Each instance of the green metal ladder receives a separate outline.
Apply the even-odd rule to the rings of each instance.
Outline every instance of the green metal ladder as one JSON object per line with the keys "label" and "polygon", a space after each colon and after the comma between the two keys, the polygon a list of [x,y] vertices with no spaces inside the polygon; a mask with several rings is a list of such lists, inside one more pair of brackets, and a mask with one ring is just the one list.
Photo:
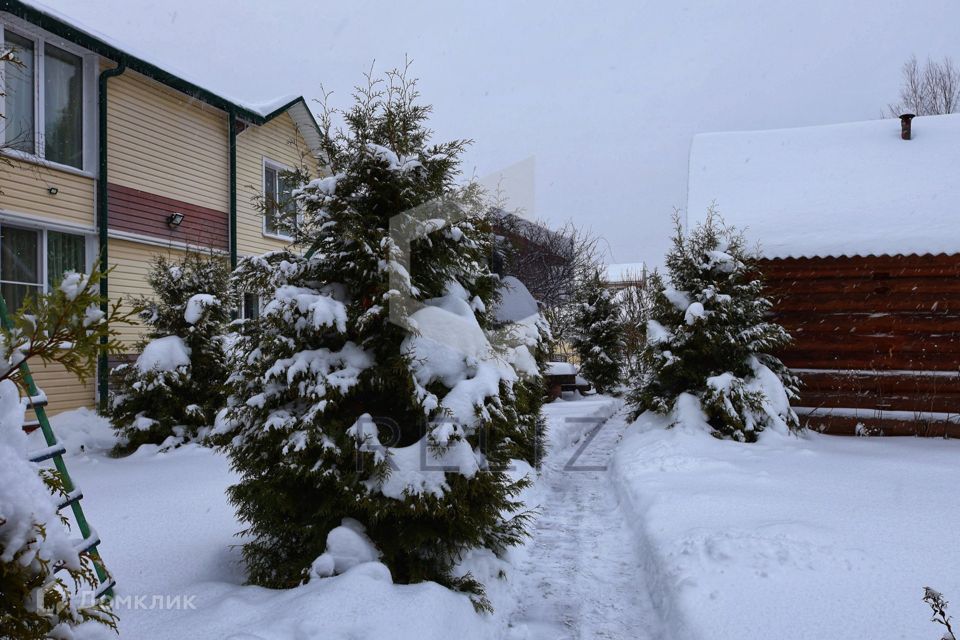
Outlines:
{"label": "green metal ladder", "polygon": [[[23,362],[19,365],[20,377],[29,395],[27,406],[33,410],[45,440],[47,447],[31,453],[30,460],[36,463],[52,460],[63,484],[66,496],[57,506],[58,512],[70,506],[82,538],[75,547],[78,553],[87,552],[92,560],[99,583],[94,595],[95,599],[112,598],[115,582],[106,570],[98,550],[100,540],[97,534],[91,530],[81,505],[82,493],[73,482],[62,456],[66,452],[64,446],[58,442],[46,414],[45,407],[48,403],[46,396],[36,385],[27,363]],[[6,329],[12,327],[5,301],[0,294],[0,321]]]}

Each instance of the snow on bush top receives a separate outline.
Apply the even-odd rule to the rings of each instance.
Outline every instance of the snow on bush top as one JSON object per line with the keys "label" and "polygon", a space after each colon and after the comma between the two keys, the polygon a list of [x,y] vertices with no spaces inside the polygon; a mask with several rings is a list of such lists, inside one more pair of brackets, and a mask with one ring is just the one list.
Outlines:
{"label": "snow on bush top", "polygon": [[63,278],[59,288],[64,293],[68,300],[75,300],[78,295],[86,288],[89,279],[86,275],[77,273],[73,271],[68,271],[63,273]]}
{"label": "snow on bush top", "polygon": [[705,134],[695,136],[690,154],[687,211],[691,224],[704,216],[713,201],[726,222],[745,229],[749,241],[760,243],[762,254],[770,258],[783,257],[960,253],[960,226],[956,222],[957,207],[960,202],[960,181],[956,177],[956,167],[960,162],[960,114],[917,117],[913,122],[913,140],[900,139],[900,121],[893,119],[781,130]]}
{"label": "snow on bush top", "polygon": [[[458,285],[452,285],[447,295],[426,301],[425,306],[410,315],[409,322],[419,335],[409,336],[401,347],[412,359],[415,378],[428,400],[424,403],[428,411],[439,405],[448,410],[453,418],[461,424],[472,426],[476,421],[476,412],[486,398],[499,395],[499,382],[513,383],[518,377],[508,361],[495,351],[477,320],[463,288]],[[433,381],[439,381],[450,390],[439,400],[425,389]]]}
{"label": "snow on bush top", "polygon": [[[62,444],[71,456],[83,453],[106,453],[116,445],[117,435],[108,419],[100,415],[94,410],[85,407],[81,407],[73,410],[62,412],[50,418],[50,423],[57,437],[58,443]],[[46,446],[40,430],[36,430],[30,436],[34,444],[34,448],[42,448]]]}
{"label": "snow on bush top", "polygon": [[173,371],[182,366],[190,366],[190,349],[179,336],[166,336],[152,341],[146,345],[143,351],[136,361],[137,368],[143,373],[151,371]]}
{"label": "snow on bush top", "polygon": [[[346,331],[346,309],[343,304],[328,295],[318,294],[315,290],[291,285],[282,285],[277,288],[272,299],[264,307],[261,313],[265,316],[277,315],[289,323],[293,323],[298,333],[318,329],[325,326],[334,327],[341,332]],[[309,318],[309,325],[305,324]]]}
{"label": "snow on bush top", "polygon": [[193,295],[188,301],[184,313],[184,320],[191,325],[196,325],[202,318],[207,308],[219,305],[219,301],[215,296],[205,293]]}

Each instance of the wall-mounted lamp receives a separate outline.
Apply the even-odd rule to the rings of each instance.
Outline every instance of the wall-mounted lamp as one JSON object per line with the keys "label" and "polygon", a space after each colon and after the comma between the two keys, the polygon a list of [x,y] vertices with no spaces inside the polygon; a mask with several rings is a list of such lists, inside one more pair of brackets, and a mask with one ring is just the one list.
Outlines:
{"label": "wall-mounted lamp", "polygon": [[54,196],[58,194],[59,190],[56,186],[51,186],[47,188],[48,194],[53,195],[55,195]]}
{"label": "wall-mounted lamp", "polygon": [[167,219],[167,224],[171,229],[175,229],[180,226],[184,219],[184,214],[179,212],[174,212],[169,215]]}

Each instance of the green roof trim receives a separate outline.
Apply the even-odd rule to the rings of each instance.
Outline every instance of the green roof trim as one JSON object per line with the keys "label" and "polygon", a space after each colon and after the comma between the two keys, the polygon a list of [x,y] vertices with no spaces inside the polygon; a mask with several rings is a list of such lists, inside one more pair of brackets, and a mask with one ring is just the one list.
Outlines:
{"label": "green roof trim", "polygon": [[93,52],[118,63],[125,62],[127,68],[138,72],[180,92],[226,112],[234,111],[238,117],[256,125],[264,124],[295,105],[298,101],[306,104],[302,96],[265,116],[178,76],[138,57],[128,53],[83,30],[78,28],[59,18],[19,0],[0,0],[0,11],[7,12],[66,40],[77,44]]}
{"label": "green roof trim", "polygon": [[306,107],[306,103],[303,97],[301,96],[295,98],[266,115],[262,116],[265,122],[267,122],[286,112],[298,103],[303,103],[304,107]]}

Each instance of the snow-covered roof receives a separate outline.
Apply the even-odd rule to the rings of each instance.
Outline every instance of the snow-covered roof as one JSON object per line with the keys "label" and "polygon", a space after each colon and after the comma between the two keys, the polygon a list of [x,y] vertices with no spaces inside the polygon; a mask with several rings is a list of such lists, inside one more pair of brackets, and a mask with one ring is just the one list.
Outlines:
{"label": "snow-covered roof", "polygon": [[918,117],[912,122],[913,137],[908,142],[900,138],[901,122],[895,119],[780,130],[705,134],[694,137],[690,158],[687,212],[690,225],[702,218],[713,202],[726,222],[745,229],[749,240],[759,242],[763,256],[786,257],[960,253],[960,114],[951,115]]}
{"label": "snow-covered roof", "polygon": [[544,369],[544,375],[551,376],[575,375],[579,372],[577,366],[571,363],[563,362],[546,362]]}
{"label": "snow-covered roof", "polygon": [[608,283],[618,283],[635,282],[641,280],[644,276],[646,272],[646,268],[645,263],[641,262],[635,263],[617,263],[606,265],[605,281]]}
{"label": "snow-covered roof", "polygon": [[236,111],[239,117],[258,125],[263,124],[281,113],[287,112],[292,117],[310,149],[318,154],[320,147],[320,133],[315,119],[302,96],[290,95],[263,103],[254,103],[223,96],[205,87],[203,80],[154,61],[150,54],[129,43],[123,43],[81,23],[69,16],[37,0],[8,0],[0,4],[0,10],[6,11],[107,58],[117,61],[123,60],[130,68],[220,109]]}

